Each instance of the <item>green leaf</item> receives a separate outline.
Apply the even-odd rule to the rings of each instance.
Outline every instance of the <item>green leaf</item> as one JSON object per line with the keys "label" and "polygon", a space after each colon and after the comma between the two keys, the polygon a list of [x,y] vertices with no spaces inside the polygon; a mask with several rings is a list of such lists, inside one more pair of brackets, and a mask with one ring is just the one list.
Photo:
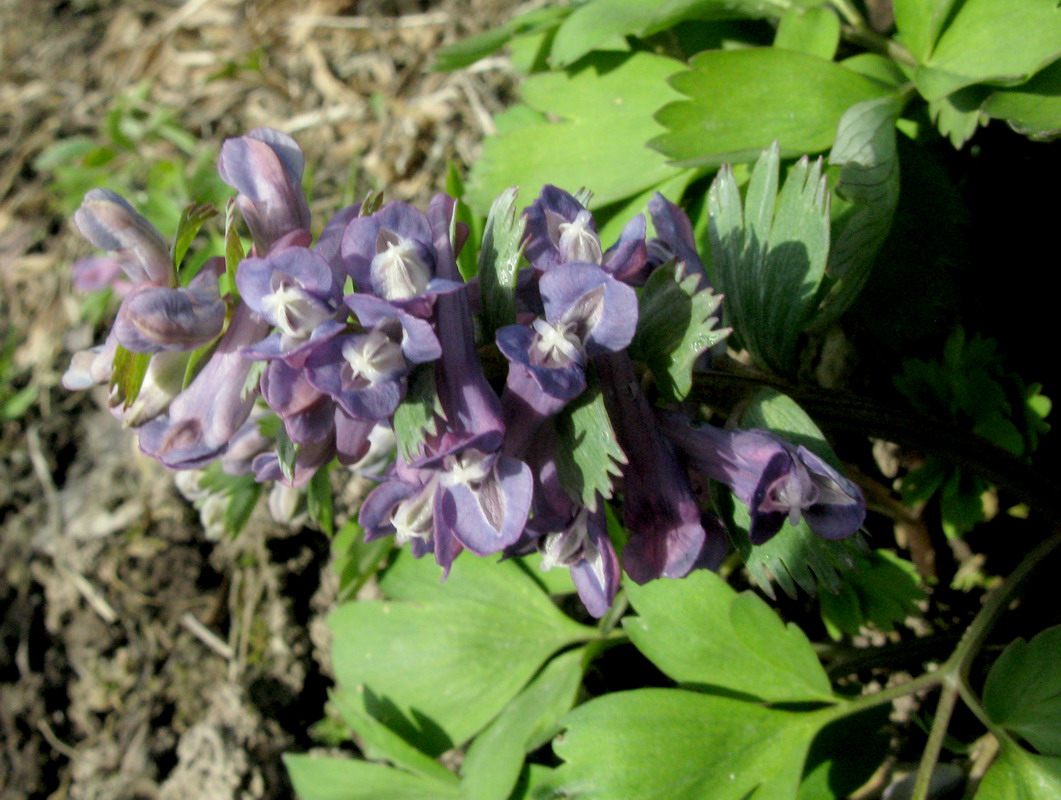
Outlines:
{"label": "green leaf", "polygon": [[385,537],[369,542],[364,542],[364,531],[358,523],[356,517],[351,517],[340,528],[332,542],[333,569],[339,578],[338,601],[344,602],[354,597],[361,588],[375,573],[394,546],[393,538]]}
{"label": "green leaf", "polygon": [[230,197],[226,204],[225,223],[225,259],[226,269],[225,276],[221,282],[222,296],[230,297],[234,300],[238,299],[238,290],[236,286],[236,274],[238,266],[245,256],[245,252],[242,241],[236,228],[236,215],[237,209],[235,197]]}
{"label": "green leaf", "polygon": [[[802,519],[796,526],[786,523],[778,533],[764,544],[752,546],[746,535],[751,521],[747,507],[736,499],[733,503],[731,537],[744,560],[750,577],[763,591],[772,596],[772,584],[776,581],[788,595],[795,597],[797,585],[808,593],[815,593],[820,585],[830,591],[838,591],[841,585],[839,573],[849,570],[855,565],[856,556],[866,548],[859,534],[840,540],[828,540],[814,534]],[[788,397],[772,390],[761,390],[750,402],[739,419],[740,427],[770,430],[794,444],[803,445],[838,469],[842,467],[819,429],[801,408]]]}
{"label": "green leaf", "polygon": [[572,11],[570,7],[559,6],[533,9],[513,18],[499,28],[467,38],[457,43],[442,48],[437,52],[432,68],[437,71],[452,71],[469,66],[479,60],[494,53],[515,37],[539,33],[554,27]]}
{"label": "green leaf", "polygon": [[837,640],[842,634],[857,635],[865,625],[870,624],[882,631],[892,631],[895,625],[917,611],[917,602],[925,597],[914,565],[885,550],[877,550],[867,554],[855,556],[855,566],[845,577],[844,582],[838,593],[827,591],[823,586],[818,590],[822,617],[831,636]]}
{"label": "green leaf", "polygon": [[388,727],[368,714],[333,696],[331,700],[339,711],[349,728],[360,738],[359,747],[368,759],[376,761],[388,761],[398,767],[454,787],[459,783],[457,777],[437,761],[416,748]]}
{"label": "green leaf", "polygon": [[117,401],[122,403],[123,408],[128,409],[137,399],[151,360],[151,354],[130,352],[119,343],[116,347],[110,384],[111,391],[115,391]]}
{"label": "green leaf", "polygon": [[483,338],[492,342],[497,328],[516,323],[516,282],[522,251],[522,240],[525,223],[524,218],[518,214],[515,206],[518,190],[512,187],[501,193],[492,204],[488,215],[479,257],[480,290],[483,310]]}
{"label": "green leaf", "polygon": [[346,758],[286,754],[283,761],[300,800],[424,800],[428,798],[435,800],[460,800],[461,796],[456,786],[416,774],[407,773],[387,766]]}
{"label": "green leaf", "polygon": [[777,140],[784,158],[827,150],[833,143],[837,126],[844,112],[856,103],[889,95],[891,91],[881,84],[830,61],[789,50],[774,48],[752,48],[735,50],[708,50],[691,59],[691,69],[673,76],[669,83],[688,98],[665,105],[655,117],[669,131],[648,143],[680,166],[718,166],[727,162],[750,161]]}
{"label": "green leaf", "polygon": [[559,729],[559,719],[573,707],[581,683],[585,654],[582,649],[571,651],[553,659],[471,744],[461,767],[463,796],[470,800],[507,800],[518,782],[526,753],[531,752],[553,736]]}
{"label": "green leaf", "polygon": [[1061,60],[1040,72],[1024,85],[1010,89],[1000,89],[989,96],[983,104],[983,111],[992,117],[1005,120],[1017,131],[1035,140],[1048,141],[1061,135]]}
{"label": "green leaf", "polygon": [[1019,638],[1008,645],[989,672],[983,694],[984,709],[993,722],[1021,736],[1045,756],[1061,756],[1061,670],[1057,669],[1061,661],[1061,626],[1054,626],[1039,633],[1029,642]]}
{"label": "green leaf", "polygon": [[796,51],[825,60],[831,61],[836,53],[840,38],[840,19],[831,7],[821,6],[806,8],[791,6],[784,13],[780,20],[773,47]]}
{"label": "green leaf", "polygon": [[410,375],[406,395],[395,411],[392,422],[399,453],[406,462],[412,461],[417,455],[424,440],[437,432],[437,420],[445,418],[437,395],[434,374],[434,365],[430,363],[416,366]]}
{"label": "green leaf", "polygon": [[806,754],[816,731],[831,718],[829,713],[801,713],[772,709],[726,697],[711,696],[673,689],[643,689],[604,695],[576,708],[565,720],[567,732],[554,743],[554,750],[566,763],[558,769],[557,786],[563,795],[593,800],[741,800],[752,798],[795,798]]}
{"label": "green leaf", "polygon": [[294,481],[295,467],[298,450],[298,445],[290,439],[284,424],[278,426],[276,437],[276,451],[280,468],[285,479],[290,482]]}
{"label": "green leaf", "polygon": [[1061,758],[1030,754],[1011,742],[1003,739],[1000,755],[984,776],[974,800],[1047,800],[1061,796]]}
{"label": "green leaf", "polygon": [[895,124],[901,104],[892,97],[858,103],[848,110],[841,119],[834,145],[829,156],[829,163],[842,168],[834,191],[851,205],[832,225],[837,234],[830,249],[826,269],[828,276],[840,282],[833,286],[813,324],[816,329],[822,330],[842,315],[857,297],[865,283],[878,253],[890,230],[899,199],[900,171],[897,153]]}
{"label": "green leaf", "polygon": [[941,135],[949,140],[953,147],[960,148],[970,140],[980,126],[987,124],[988,119],[981,111],[981,106],[989,90],[980,86],[971,86],[938,99],[930,100],[928,104],[929,115]]}
{"label": "green leaf", "polygon": [[525,104],[562,120],[554,123],[527,124],[487,139],[469,177],[468,203],[483,214],[497,195],[510,186],[518,186],[535,196],[544,184],[590,188],[599,207],[620,200],[659,183],[677,173],[661,155],[646,148],[644,143],[662,130],[651,116],[664,103],[679,96],[665,84],[665,78],[683,68],[681,62],[639,51],[633,54],[594,54],[578,72],[535,75],[524,81],[521,91]]}
{"label": "green leaf", "polygon": [[419,749],[434,756],[476,734],[507,705],[551,654],[569,643],[596,638],[596,632],[565,617],[515,562],[495,563],[466,554],[455,562],[448,580],[442,585],[438,566],[429,559],[417,560],[403,551],[379,584],[388,601],[361,601],[342,606],[329,617],[334,636],[333,654],[338,698],[382,722]]}
{"label": "green leaf", "polygon": [[952,8],[958,0],[893,0],[895,19],[901,41],[919,62],[923,62],[929,57],[950,14]]}
{"label": "green leaf", "polygon": [[999,85],[1016,85],[1024,82],[1034,74],[1061,56],[1061,10],[1055,0],[965,0],[940,37],[931,55],[917,71],[915,77],[919,89],[927,100],[936,100],[974,83],[987,81]]}
{"label": "green leaf", "polygon": [[777,144],[762,153],[753,171],[743,209],[731,169],[722,168],[712,185],[708,196],[710,231],[717,288],[727,298],[725,308],[738,335],[758,363],[783,374],[795,371],[798,339],[816,307],[819,287],[824,276],[829,244],[829,210],[825,179],[821,175],[820,160],[810,164],[805,157],[792,167],[781,190],[778,194],[779,150]]}
{"label": "green leaf", "polygon": [[554,419],[556,435],[555,457],[560,483],[573,500],[584,505],[591,511],[596,511],[598,492],[605,500],[612,497],[612,479],[622,474],[620,465],[627,464],[627,458],[618,444],[605,405],[599,380],[594,369],[590,368],[587,372],[587,388],[581,395],[567,405]]}
{"label": "green leaf", "polygon": [[684,21],[701,21],[709,19],[750,18],[780,14],[780,6],[766,0],[670,0],[662,2],[647,3],[642,0],[595,0],[577,7],[558,29],[552,44],[549,61],[556,66],[568,66],[594,49],[611,49],[626,36],[647,36],[675,26]]}
{"label": "green leaf", "polygon": [[232,536],[239,534],[249,520],[262,492],[262,485],[255,480],[253,475],[230,475],[224,472],[219,462],[214,462],[206,468],[200,481],[200,486],[213,494],[218,494],[225,498],[226,502],[222,517],[222,522],[225,532]]}
{"label": "green leaf", "polygon": [[451,162],[447,166],[445,192],[457,200],[454,215],[454,223],[467,226],[468,238],[457,256],[458,269],[465,282],[472,280],[478,273],[477,253],[482,239],[484,220],[470,209],[463,199],[465,192],[464,181],[455,163]]}
{"label": "green leaf", "polygon": [[[181,214],[171,249],[171,257],[175,276],[181,272],[181,265],[188,250],[203,224],[218,213],[212,205],[192,203],[185,207]],[[186,285],[185,281],[180,282]]]}
{"label": "green leaf", "polygon": [[[817,800],[849,798],[872,778],[888,755],[890,742],[889,727],[890,704],[883,704],[874,708],[836,720],[825,726],[814,738],[804,766],[804,773],[797,800]],[[850,745],[857,741],[856,747]]]}
{"label": "green leaf", "polygon": [[638,616],[623,619],[624,627],[639,650],[673,680],[706,691],[741,695],[769,702],[835,701],[828,679],[804,633],[794,624],[785,625],[761,598],[749,592],[738,594],[714,573],[701,569],[679,581],[659,580],[640,586],[628,580],[624,586]]}
{"label": "green leaf", "polygon": [[333,497],[330,479],[330,472],[329,465],[325,464],[319,468],[309,480],[306,491],[307,509],[310,516],[318,525],[325,534],[332,536],[334,532]]}
{"label": "green leaf", "polygon": [[719,342],[729,333],[728,329],[718,329],[717,313],[722,298],[709,287],[697,292],[699,276],[690,275],[682,279],[679,264],[673,264],[654,270],[639,297],[639,313],[636,333],[631,346],[631,355],[646,364],[653,373],[663,398],[670,402],[680,402],[691,390],[693,365],[700,355]]}

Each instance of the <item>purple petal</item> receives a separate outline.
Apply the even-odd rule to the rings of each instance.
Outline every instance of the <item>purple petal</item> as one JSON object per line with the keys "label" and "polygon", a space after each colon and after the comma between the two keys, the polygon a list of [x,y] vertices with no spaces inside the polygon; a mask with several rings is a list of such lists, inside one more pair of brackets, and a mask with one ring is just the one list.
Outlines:
{"label": "purple petal", "polygon": [[174,289],[146,284],[133,289],[123,302],[116,318],[114,329],[120,344],[132,352],[153,353],[163,350],[190,350],[205,344],[220,334],[224,324],[226,305],[217,293],[216,286],[211,290]]}
{"label": "purple petal", "polygon": [[636,330],[638,310],[637,295],[631,287],[616,280],[595,264],[571,263],[552,270],[541,277],[540,288],[547,319],[554,324],[565,323],[572,324],[588,353],[617,352],[628,346]]}
{"label": "purple petal", "polygon": [[123,198],[115,192],[104,189],[94,189],[87,192],[81,205],[74,215],[74,222],[84,237],[95,246],[112,253],[134,285],[150,282],[160,285],[169,285],[173,279],[173,268],[166,241],[153,225],[141,215]]}
{"label": "purple petal", "polygon": [[675,255],[676,259],[683,265],[682,276],[695,275],[699,277],[698,289],[703,289],[711,285],[703,264],[697,252],[695,239],[690,221],[683,211],[657,191],[648,206],[658,237]]}

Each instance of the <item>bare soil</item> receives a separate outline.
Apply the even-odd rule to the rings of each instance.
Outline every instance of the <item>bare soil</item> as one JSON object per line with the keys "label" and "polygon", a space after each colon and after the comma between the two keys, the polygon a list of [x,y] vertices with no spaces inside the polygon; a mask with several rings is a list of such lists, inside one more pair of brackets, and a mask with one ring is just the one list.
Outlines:
{"label": "bare soil", "polygon": [[[314,175],[313,215],[320,226],[343,196],[382,188],[388,198],[422,202],[442,187],[446,164],[468,165],[514,82],[501,59],[465,75],[430,73],[431,54],[441,45],[499,23],[512,14],[512,0],[371,1],[297,0],[0,0],[0,340],[14,346],[6,370],[0,362],[0,394],[36,386],[36,400],[23,414],[0,422],[0,800],[63,798],[82,800],[284,798],[292,795],[279,755],[315,744],[309,728],[325,713],[328,645],[320,620],[335,598],[327,538],[316,530],[279,527],[261,509],[236,541],[208,539],[195,511],[174,489],[172,476],[136,451],[134,437],[109,415],[100,393],[69,394],[58,383],[72,352],[101,339],[106,327],[84,323],[69,279],[71,262],[91,250],[69,222],[53,183],[35,167],[35,158],[55,142],[76,135],[98,136],[107,111],[139,84],[147,83],[153,105],[170,108],[183,129],[213,144],[262,124],[280,128],[300,141]],[[174,147],[163,140],[144,147],[142,159],[174,158]]]}

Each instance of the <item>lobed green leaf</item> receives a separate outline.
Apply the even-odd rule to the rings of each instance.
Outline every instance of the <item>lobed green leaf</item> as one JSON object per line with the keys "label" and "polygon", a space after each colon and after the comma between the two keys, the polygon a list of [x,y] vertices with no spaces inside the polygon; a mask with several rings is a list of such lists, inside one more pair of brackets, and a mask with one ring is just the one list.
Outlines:
{"label": "lobed green leaf", "polygon": [[984,709],[993,722],[1021,736],[1042,754],[1048,756],[1061,756],[1061,670],[1057,669],[1061,661],[1061,626],[1054,626],[1039,633],[1029,641],[1018,638],[1007,646],[990,670],[983,691]]}

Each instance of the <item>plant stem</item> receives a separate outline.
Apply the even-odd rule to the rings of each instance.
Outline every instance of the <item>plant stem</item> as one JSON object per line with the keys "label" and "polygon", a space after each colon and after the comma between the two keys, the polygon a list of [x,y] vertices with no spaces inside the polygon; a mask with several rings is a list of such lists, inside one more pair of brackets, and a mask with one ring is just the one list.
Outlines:
{"label": "plant stem", "polygon": [[935,717],[930,732],[918,769],[911,800],[926,800],[930,786],[933,773],[939,757],[959,692],[958,681],[951,675],[946,675]]}

